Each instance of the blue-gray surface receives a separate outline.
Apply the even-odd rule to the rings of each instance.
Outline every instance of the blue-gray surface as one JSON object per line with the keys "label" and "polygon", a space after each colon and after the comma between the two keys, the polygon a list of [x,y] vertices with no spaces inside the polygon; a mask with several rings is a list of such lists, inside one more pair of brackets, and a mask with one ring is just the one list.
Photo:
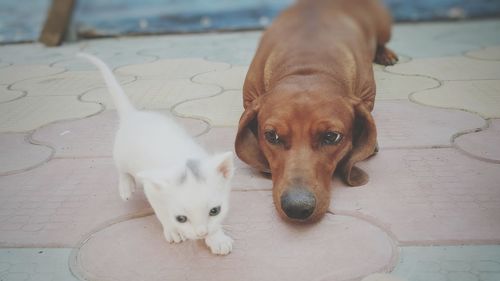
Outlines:
{"label": "blue-gray surface", "polygon": [[[144,0],[140,1],[134,0],[79,0],[77,4],[73,22],[80,37],[107,36],[112,36],[124,34],[198,32],[222,30],[258,29],[264,27],[284,8],[295,0]],[[500,0],[383,0],[391,9],[396,21],[414,21],[444,19],[500,16]],[[0,42],[15,42],[36,40],[41,29],[50,0],[25,0],[21,1],[7,0],[0,0]]]}

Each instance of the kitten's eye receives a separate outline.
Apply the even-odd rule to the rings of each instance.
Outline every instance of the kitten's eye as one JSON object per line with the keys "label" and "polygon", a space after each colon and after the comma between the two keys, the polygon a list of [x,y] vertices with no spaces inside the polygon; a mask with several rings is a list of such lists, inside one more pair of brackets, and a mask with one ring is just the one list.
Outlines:
{"label": "kitten's eye", "polygon": [[339,144],[343,137],[340,133],[336,132],[329,131],[324,133],[323,133],[321,137],[321,144],[324,145],[334,145]]}
{"label": "kitten's eye", "polygon": [[266,131],[264,134],[267,141],[272,144],[279,144],[281,142],[278,135],[275,130],[269,130],[271,131]]}
{"label": "kitten's eye", "polygon": [[187,221],[187,217],[182,215],[178,215],[180,216],[176,216],[176,220],[180,223],[185,223]]}
{"label": "kitten's eye", "polygon": [[215,216],[219,214],[221,209],[221,208],[222,207],[218,206],[213,208],[209,211],[209,215],[211,216]]}

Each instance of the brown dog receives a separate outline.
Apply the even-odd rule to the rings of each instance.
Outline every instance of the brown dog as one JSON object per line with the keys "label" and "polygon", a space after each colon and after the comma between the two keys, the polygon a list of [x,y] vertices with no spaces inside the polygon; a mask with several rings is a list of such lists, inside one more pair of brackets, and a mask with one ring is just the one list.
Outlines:
{"label": "brown dog", "polygon": [[331,178],[336,169],[350,186],[364,185],[368,180],[368,175],[354,165],[376,153],[376,127],[371,115],[375,97],[375,85],[372,61],[385,65],[394,64],[397,60],[396,55],[384,46],[390,40],[391,17],[387,10],[376,0],[302,0],[283,12],[264,34],[246,77],[243,90],[245,111],[241,117],[235,145],[237,155],[246,163],[262,171],[271,171],[275,206],[282,217],[300,221],[314,221],[322,217],[329,207]]}

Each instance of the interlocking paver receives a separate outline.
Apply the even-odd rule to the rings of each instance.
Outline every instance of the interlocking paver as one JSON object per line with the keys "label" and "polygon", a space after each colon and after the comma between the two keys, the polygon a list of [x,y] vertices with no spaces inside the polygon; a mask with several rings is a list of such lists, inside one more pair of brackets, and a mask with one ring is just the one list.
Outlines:
{"label": "interlocking paver", "polygon": [[155,44],[156,46],[150,46],[146,49],[141,50],[139,54],[143,55],[154,56],[162,59],[183,58],[204,58],[211,61],[216,61],[225,62],[234,65],[249,65],[257,47],[258,41],[262,32],[239,32],[237,33],[189,35],[184,35],[170,36],[168,43],[163,46],[158,46],[160,44]]}
{"label": "interlocking paver", "polygon": [[460,136],[454,140],[455,144],[461,149],[473,156],[492,161],[496,163],[500,163],[500,148],[498,144],[500,144],[500,119],[492,119],[489,128],[479,132],[466,134]]}
{"label": "interlocking paver", "polygon": [[50,159],[53,152],[51,148],[44,146],[30,144],[27,140],[27,135],[23,134],[12,134],[0,133],[0,175],[8,174],[24,170],[35,167]]}
{"label": "interlocking paver", "polygon": [[477,113],[486,118],[496,118],[500,117],[500,80],[480,80],[476,81],[445,81],[441,87],[420,92],[413,95],[413,99],[420,103],[438,107],[461,109]]}
{"label": "interlocking paver", "polygon": [[473,59],[468,57],[440,57],[438,58],[434,58],[416,59],[406,63],[390,66],[386,68],[389,72],[411,75],[422,75],[432,77],[441,80],[462,80],[485,79],[499,79],[500,67],[500,61],[490,61]]}
{"label": "interlocking paver", "polygon": [[44,65],[48,66],[56,63],[59,61],[73,58],[75,53],[79,51],[83,48],[83,45],[77,44],[64,44],[56,48],[46,47],[39,43],[34,43],[30,44],[17,44],[0,46],[0,59],[8,63],[16,65]]}
{"label": "interlocking paver", "polygon": [[[102,88],[106,86],[100,73],[95,69],[92,71],[69,71],[58,74],[26,80],[12,85],[11,89],[18,90],[27,91],[29,96],[74,96],[82,94],[85,92],[95,88]],[[135,79],[133,76],[117,76],[117,78],[121,84],[129,83]]]}
{"label": "interlocking paver", "polygon": [[83,103],[78,101],[76,97],[68,96],[47,96],[43,97],[27,97],[6,103],[0,104],[0,132],[20,132],[32,130],[51,122],[66,119],[87,117],[98,112],[102,109],[98,104],[90,103]]}
{"label": "interlocking paver", "polygon": [[16,248],[2,248],[0,251],[0,280],[11,281],[15,280],[32,281],[77,281],[78,279],[71,274],[67,265],[71,249],[29,248],[24,249]]}
{"label": "interlocking paver", "polygon": [[112,158],[80,158],[78,159],[54,159],[38,168],[23,173],[0,177],[0,218],[5,218],[0,224],[0,246],[21,247],[31,246],[42,247],[72,247],[93,229],[116,218],[137,213],[145,209],[149,209],[149,205],[144,197],[143,192],[139,190],[129,202],[123,202],[118,195],[116,170]]}
{"label": "interlocking paver", "polygon": [[434,58],[446,56],[459,55],[467,51],[479,48],[485,45],[495,45],[500,44],[500,35],[499,31],[500,25],[500,21],[496,20],[487,20],[478,22],[428,23],[406,24],[394,25],[393,34],[389,46],[399,53],[407,55],[413,58]]}
{"label": "interlocking paver", "polygon": [[370,176],[370,181],[363,187],[346,187],[337,180],[334,183],[334,192],[331,206],[336,209],[357,211],[375,218],[387,225],[403,243],[429,243],[438,244],[453,241],[500,241],[500,226],[497,222],[500,209],[500,190],[498,183],[499,165],[473,159],[451,148],[441,149],[412,149],[382,150],[375,156],[359,164]]}
{"label": "interlocking paver", "polygon": [[381,148],[423,147],[449,146],[452,136],[460,132],[480,128],[485,126],[485,120],[476,115],[456,110],[446,110],[433,108],[419,105],[406,101],[377,101],[373,113],[377,127],[378,143]]}
{"label": "interlocking paver", "polygon": [[155,61],[151,63],[126,66],[117,69],[116,73],[124,75],[130,75],[137,76],[144,80],[149,79],[161,79],[161,81],[183,79],[188,79],[197,74],[214,71],[227,69],[231,66],[225,63],[216,62],[212,62],[202,59],[195,58],[191,59],[167,59]]}
{"label": "interlocking paver", "polygon": [[471,58],[485,60],[500,60],[500,46],[495,46],[491,47],[488,47],[477,50],[470,51],[465,54],[467,56]]}
{"label": "interlocking paver", "polygon": [[[175,112],[185,116],[206,117],[213,126],[234,126],[238,121],[243,111],[243,100],[241,91],[229,90],[210,98],[199,99],[179,104],[174,109]],[[224,110],[219,110],[224,107]]]}
{"label": "interlocking paver", "polygon": [[[278,218],[273,206],[271,193],[267,191],[260,192],[232,192],[232,208],[225,223],[230,234],[235,240],[233,251],[228,257],[214,257],[202,242],[189,241],[178,244],[169,244],[164,241],[160,224],[154,216],[130,220],[115,224],[94,234],[80,246],[73,267],[77,268],[84,277],[94,276],[98,278],[106,277],[118,280],[182,280],[276,280],[282,278],[286,280],[299,280],[324,278],[330,280],[348,280],[391,267],[395,252],[393,241],[384,231],[368,222],[355,217],[338,215],[327,215],[320,223],[313,225],[291,225]],[[324,233],[334,233],[333,237]]]}
{"label": "interlocking paver", "polygon": [[[98,52],[94,54],[103,60],[113,69],[124,66],[137,64],[148,63],[153,61],[156,59],[153,57],[141,56],[134,53],[123,53],[119,52],[105,53]],[[69,70],[78,71],[83,71],[92,70],[96,68],[94,66],[80,59],[71,56],[59,61],[53,65],[57,67],[62,67]],[[82,52],[88,52],[85,48]]]}
{"label": "interlocking paver", "polygon": [[25,95],[26,94],[22,91],[8,89],[7,85],[0,85],[0,103],[3,103],[11,101],[19,98]]}
{"label": "interlocking paver", "polygon": [[[54,123],[39,129],[33,134],[33,139],[45,143],[49,143],[55,148],[56,152],[55,157],[75,158],[78,157],[111,157],[114,137],[118,126],[118,117],[115,111],[104,111],[103,113],[85,119]],[[208,125],[200,120],[183,118],[176,118],[179,123],[193,136],[199,135],[208,130]]]}
{"label": "interlocking paver", "polygon": [[[124,90],[136,108],[143,109],[168,109],[177,104],[186,100],[195,99],[217,95],[221,90],[220,86],[213,85],[206,85],[195,83],[186,78],[173,80],[164,79],[156,78],[158,79],[138,80],[122,86]],[[82,96],[82,100],[102,103],[108,109],[115,109],[114,105],[111,101],[110,95],[106,88],[99,88],[88,92]]]}
{"label": "interlocking paver", "polygon": [[440,82],[428,77],[415,76],[411,75],[399,75],[383,71],[379,69],[375,68],[374,75],[375,76],[377,93],[376,98],[378,100],[407,100],[409,95],[413,93],[428,89],[437,88],[440,84]]}
{"label": "interlocking paver", "polygon": [[204,84],[214,84],[220,86],[225,90],[242,90],[245,77],[249,67],[243,66],[236,66],[229,69],[220,71],[205,73],[197,76],[193,78],[193,81]]}
{"label": "interlocking paver", "polygon": [[25,80],[30,78],[43,77],[54,74],[60,73],[65,71],[65,69],[56,67],[52,67],[45,65],[14,65],[4,68],[0,68],[0,84],[7,85],[19,81]]}
{"label": "interlocking paver", "polygon": [[455,281],[462,280],[487,281],[499,280],[500,276],[500,246],[496,245],[484,245],[480,246],[441,246],[419,247],[402,247],[401,256],[401,261],[395,269],[393,273],[413,281],[443,280],[451,280]]}

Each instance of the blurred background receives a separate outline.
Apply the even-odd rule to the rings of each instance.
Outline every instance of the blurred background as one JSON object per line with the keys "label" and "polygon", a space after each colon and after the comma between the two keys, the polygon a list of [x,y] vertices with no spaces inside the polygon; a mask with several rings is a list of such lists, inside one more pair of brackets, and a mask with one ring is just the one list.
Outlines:
{"label": "blurred background", "polygon": [[[281,10],[291,4],[294,0],[133,0],[76,0],[73,10],[72,20],[68,25],[67,40],[76,40],[80,38],[87,38],[139,34],[160,34],[262,29],[266,27]],[[402,22],[474,19],[475,18],[500,17],[500,0],[383,0],[391,8],[395,21]],[[40,34],[52,1],[48,0],[0,0],[0,44],[36,41]]]}

